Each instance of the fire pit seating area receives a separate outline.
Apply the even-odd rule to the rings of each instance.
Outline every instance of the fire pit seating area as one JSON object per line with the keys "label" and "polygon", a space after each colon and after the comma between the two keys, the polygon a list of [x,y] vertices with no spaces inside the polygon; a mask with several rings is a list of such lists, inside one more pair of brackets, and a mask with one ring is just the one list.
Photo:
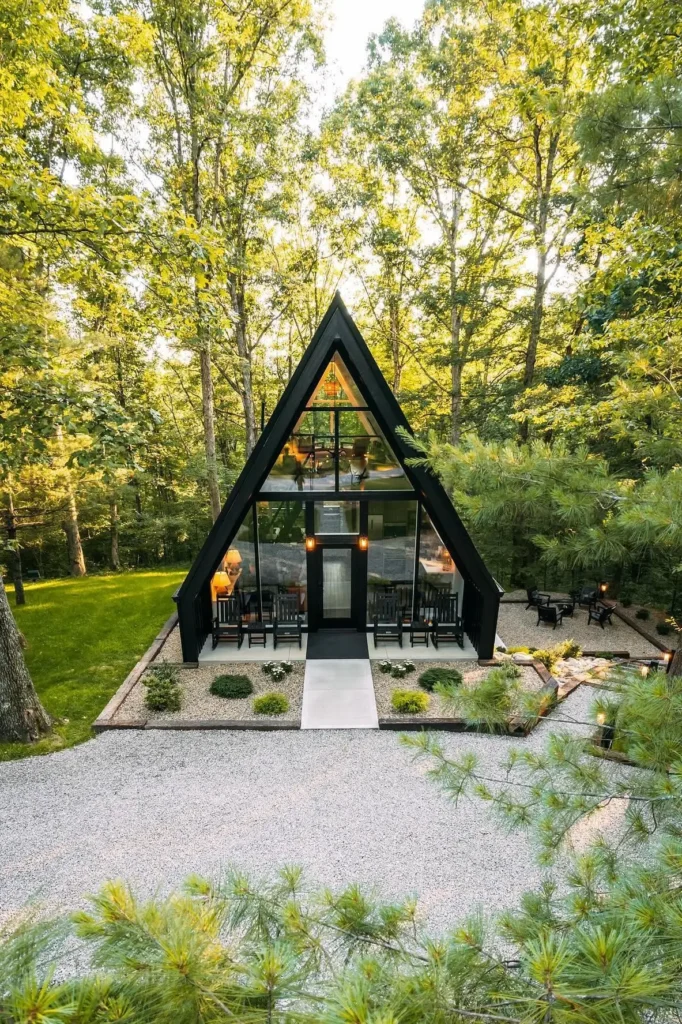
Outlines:
{"label": "fire pit seating area", "polygon": [[612,625],[613,607],[599,597],[605,590],[605,585],[601,584],[598,588],[585,586],[570,593],[570,597],[562,596],[554,597],[550,594],[539,590],[536,586],[527,588],[526,593],[527,601],[526,610],[534,610],[537,615],[537,626],[550,625],[554,629],[563,625],[564,618],[573,618],[576,610],[586,608],[588,613],[587,626],[593,623],[604,629],[606,625]]}

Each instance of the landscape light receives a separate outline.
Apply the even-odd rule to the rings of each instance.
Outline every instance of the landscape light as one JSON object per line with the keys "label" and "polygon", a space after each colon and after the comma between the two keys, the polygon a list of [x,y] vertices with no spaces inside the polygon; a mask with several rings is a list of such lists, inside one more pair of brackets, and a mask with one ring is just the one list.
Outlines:
{"label": "landscape light", "polygon": [[608,588],[608,583],[602,581],[599,585],[599,590],[601,594],[605,594]]}
{"label": "landscape light", "polygon": [[359,536],[358,541],[358,546],[361,551],[368,551],[368,536]]}
{"label": "landscape light", "polygon": [[306,536],[305,541],[305,549],[310,552],[315,551],[316,541],[314,536]]}

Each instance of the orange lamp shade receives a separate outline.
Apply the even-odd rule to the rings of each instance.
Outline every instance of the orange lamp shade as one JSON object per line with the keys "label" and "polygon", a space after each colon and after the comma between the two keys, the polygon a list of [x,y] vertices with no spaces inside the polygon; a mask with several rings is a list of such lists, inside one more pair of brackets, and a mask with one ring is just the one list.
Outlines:
{"label": "orange lamp shade", "polygon": [[367,536],[359,536],[358,541],[358,545],[359,549],[363,551],[368,551],[369,541]]}
{"label": "orange lamp shade", "polygon": [[241,565],[242,559],[240,552],[236,549],[233,548],[228,550],[224,560],[226,566],[231,567]]}
{"label": "orange lamp shade", "polygon": [[305,550],[311,552],[315,550],[316,542],[314,536],[306,536],[305,541]]}

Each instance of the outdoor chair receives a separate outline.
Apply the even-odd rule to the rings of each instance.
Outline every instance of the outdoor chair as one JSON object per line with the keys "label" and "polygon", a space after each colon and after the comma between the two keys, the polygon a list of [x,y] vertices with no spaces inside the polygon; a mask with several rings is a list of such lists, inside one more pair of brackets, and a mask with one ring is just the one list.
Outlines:
{"label": "outdoor chair", "polygon": [[571,598],[552,598],[549,604],[555,604],[557,608],[563,617],[573,617],[576,603],[576,599],[573,595]]}
{"label": "outdoor chair", "polygon": [[287,643],[297,641],[300,649],[302,645],[302,623],[299,608],[300,600],[298,594],[286,594],[275,597],[275,612],[273,620],[273,645],[276,650],[279,641]]}
{"label": "outdoor chair", "polygon": [[574,592],[571,595],[574,601],[581,607],[586,607],[590,609],[596,606],[598,597],[597,590],[593,587],[582,587],[581,589]]}
{"label": "outdoor chair", "polygon": [[374,647],[378,646],[378,642],[397,641],[402,648],[402,640],[403,628],[402,615],[396,594],[389,595],[377,595],[375,602],[374,620],[373,624],[374,632]]}
{"label": "outdoor chair", "polygon": [[555,606],[538,605],[537,608],[538,617],[536,625],[547,624],[551,624],[555,629],[557,625],[562,625],[563,617],[563,613]]}
{"label": "outdoor chair", "polygon": [[216,600],[217,612],[212,625],[212,649],[216,648],[219,642],[236,643],[239,650],[243,640],[243,630],[241,609],[239,597],[233,596],[218,596]]}
{"label": "outdoor chair", "polygon": [[612,617],[614,609],[611,607],[600,605],[598,605],[593,608],[590,608],[588,614],[588,626],[593,622],[598,623],[603,630],[607,623],[612,625],[611,617]]}
{"label": "outdoor chair", "polygon": [[437,650],[440,643],[456,642],[462,649],[464,645],[464,635],[463,622],[458,613],[458,594],[442,594],[437,597],[431,632],[431,638],[434,646]]}
{"label": "outdoor chair", "polygon": [[549,605],[550,599],[550,595],[539,591],[536,587],[526,589],[527,599],[526,611],[527,610],[535,606],[537,608],[544,605]]}

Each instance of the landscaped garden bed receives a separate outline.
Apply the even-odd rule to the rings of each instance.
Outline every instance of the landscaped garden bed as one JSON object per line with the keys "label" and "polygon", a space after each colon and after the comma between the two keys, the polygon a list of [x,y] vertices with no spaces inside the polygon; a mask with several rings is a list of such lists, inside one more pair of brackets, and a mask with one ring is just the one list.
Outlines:
{"label": "landscaped garden bed", "polygon": [[[240,662],[208,665],[188,669],[157,663],[144,673],[113,716],[112,724],[145,727],[173,728],[206,727],[296,728],[300,726],[303,689],[304,662],[288,663],[288,671],[266,671],[264,667],[282,663]],[[176,685],[180,706],[171,698],[171,707],[155,709],[147,706],[159,676],[163,679],[169,672]],[[263,703],[262,698],[272,694],[281,695],[281,699]],[[161,683],[162,694],[174,686]],[[221,697],[221,693],[243,695]]]}
{"label": "landscaped garden bed", "polygon": [[[524,702],[524,695],[545,693],[543,713],[552,705],[557,685],[533,664],[514,665],[509,659],[494,665],[483,666],[476,661],[419,661],[413,670],[397,678],[387,670],[387,662],[371,662],[380,728],[396,729],[413,728],[440,728],[454,730],[477,729],[515,733],[527,733],[538,718],[534,715],[530,720]],[[504,720],[471,722],[472,705],[470,694],[463,694],[458,698],[458,691],[467,690],[482,694],[482,688],[496,683],[500,683],[498,707],[507,707]],[[442,683],[455,695],[451,698],[443,693]],[[408,708],[405,713],[397,709],[401,706]],[[413,707],[409,698],[409,693],[413,695]],[[391,665],[406,663],[395,660]],[[395,697],[396,691],[406,696]],[[506,671],[509,675],[505,681],[503,675]]]}

